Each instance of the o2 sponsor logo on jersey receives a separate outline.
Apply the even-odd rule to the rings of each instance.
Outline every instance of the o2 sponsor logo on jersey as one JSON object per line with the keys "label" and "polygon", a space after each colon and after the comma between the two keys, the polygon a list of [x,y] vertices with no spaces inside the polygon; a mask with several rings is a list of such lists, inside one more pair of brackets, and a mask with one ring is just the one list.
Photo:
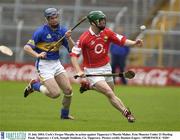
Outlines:
{"label": "o2 sponsor logo on jersey", "polygon": [[103,52],[104,50],[104,48],[102,44],[97,44],[94,49],[96,54],[99,54]]}

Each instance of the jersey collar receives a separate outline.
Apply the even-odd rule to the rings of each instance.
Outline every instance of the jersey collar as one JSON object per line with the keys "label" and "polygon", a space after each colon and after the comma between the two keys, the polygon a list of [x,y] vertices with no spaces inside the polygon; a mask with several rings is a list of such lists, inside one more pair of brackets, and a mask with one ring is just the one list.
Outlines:
{"label": "jersey collar", "polygon": [[93,32],[91,27],[90,26],[89,31],[91,34],[91,35],[95,35],[95,33]]}
{"label": "jersey collar", "polygon": [[89,27],[89,31],[91,35],[94,35],[98,37],[99,35],[100,37],[100,33],[103,32],[103,31],[104,30],[100,31],[101,32],[97,35],[93,32],[91,27]]}
{"label": "jersey collar", "polygon": [[52,31],[58,31],[60,27],[60,25],[58,25],[56,29],[51,28],[48,24],[45,24],[46,27]]}

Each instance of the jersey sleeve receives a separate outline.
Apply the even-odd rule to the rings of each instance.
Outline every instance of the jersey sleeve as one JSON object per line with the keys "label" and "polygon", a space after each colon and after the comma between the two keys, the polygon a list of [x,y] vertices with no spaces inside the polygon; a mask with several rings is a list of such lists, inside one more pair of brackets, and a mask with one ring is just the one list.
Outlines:
{"label": "jersey sleeve", "polygon": [[40,35],[41,37],[41,32],[38,30],[36,30],[33,35],[32,38],[33,39],[31,39],[25,44],[28,45],[33,49],[35,49],[37,43],[41,41]]}
{"label": "jersey sleeve", "polygon": [[86,39],[86,34],[88,33],[85,32],[80,36],[79,41],[78,39],[75,45],[72,49],[72,51],[70,55],[70,56],[74,56],[79,57],[82,51],[82,49],[85,45],[86,47],[85,42],[86,42],[85,39],[86,41],[85,37]]}
{"label": "jersey sleeve", "polygon": [[74,56],[79,57],[81,53],[80,41],[78,40],[75,45],[72,49],[70,55],[70,56]]}
{"label": "jersey sleeve", "polygon": [[122,46],[125,44],[126,38],[125,36],[118,34],[114,32],[109,29],[108,31],[107,29],[111,42],[113,42],[115,44]]}

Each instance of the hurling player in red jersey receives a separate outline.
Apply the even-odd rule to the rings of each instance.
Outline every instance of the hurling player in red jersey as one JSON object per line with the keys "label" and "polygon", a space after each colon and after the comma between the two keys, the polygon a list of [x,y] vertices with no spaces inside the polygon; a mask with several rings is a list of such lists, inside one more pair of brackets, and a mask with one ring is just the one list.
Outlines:
{"label": "hurling player in red jersey", "polygon": [[[128,46],[137,46],[141,47],[143,44],[142,40],[138,40],[134,41],[127,39],[124,36],[117,34],[106,27],[106,15],[101,11],[92,11],[88,14],[87,18],[88,18],[90,23],[90,27],[88,31],[86,31],[82,34],[74,47],[72,48],[71,57],[72,64],[76,70],[79,76],[84,77],[86,73],[87,74],[108,74],[112,73],[111,67],[109,63],[110,59],[108,55],[109,47],[111,42],[121,46],[125,45]],[[95,77],[86,77],[86,78],[90,84],[90,86],[88,86],[88,84],[83,82],[81,86],[80,91],[81,93],[88,89],[94,89],[103,94],[107,97],[112,105],[118,110],[127,118],[129,122],[134,122],[135,120],[134,116],[131,113],[125,106],[121,100],[116,96],[114,92],[114,88],[113,77],[97,77],[93,76]],[[83,58],[83,66],[84,70],[81,69],[78,63],[78,58],[77,58],[82,52]]]}

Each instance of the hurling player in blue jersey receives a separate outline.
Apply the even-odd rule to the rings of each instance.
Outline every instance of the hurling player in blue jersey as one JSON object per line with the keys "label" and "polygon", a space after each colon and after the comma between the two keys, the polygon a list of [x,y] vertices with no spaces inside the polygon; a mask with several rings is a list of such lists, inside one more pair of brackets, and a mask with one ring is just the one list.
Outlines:
{"label": "hurling player in blue jersey", "polygon": [[[56,98],[60,96],[60,89],[63,91],[64,95],[62,103],[62,109],[60,110],[61,114],[60,115],[61,119],[73,119],[73,117],[69,115],[69,111],[71,102],[71,98],[73,94],[71,85],[65,70],[61,63],[59,59],[59,49],[62,45],[63,46],[69,51],[69,46],[72,46],[74,43],[71,37],[66,33],[70,32],[64,27],[59,25],[59,13],[57,9],[53,8],[48,8],[44,10],[44,15],[47,23],[39,27],[34,33],[32,39],[30,39],[24,47],[25,52],[30,55],[36,58],[36,62],[35,66],[39,76],[40,81],[36,80],[31,80],[27,87],[25,88],[24,93],[24,97],[26,97],[34,91],[38,91],[43,94],[51,98]],[[60,39],[60,38],[66,34],[66,38],[64,39],[49,52],[48,53],[48,49]]]}

